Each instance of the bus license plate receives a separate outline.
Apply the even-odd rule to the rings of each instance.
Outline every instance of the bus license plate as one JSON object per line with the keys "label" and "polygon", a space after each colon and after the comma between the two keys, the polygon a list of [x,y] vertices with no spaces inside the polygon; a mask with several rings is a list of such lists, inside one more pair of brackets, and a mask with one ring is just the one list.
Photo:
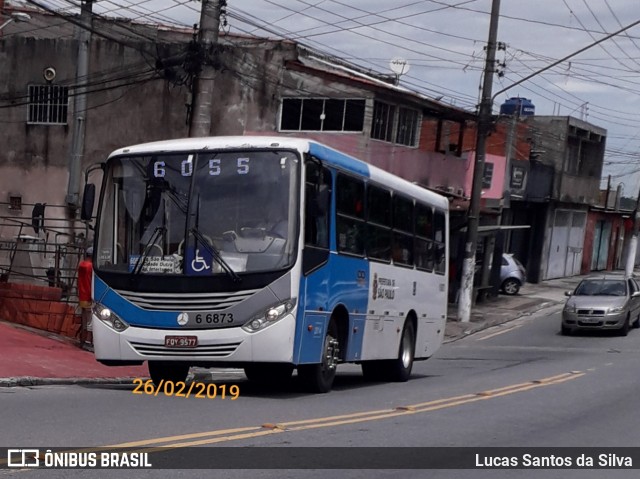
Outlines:
{"label": "bus license plate", "polygon": [[197,336],[165,336],[165,347],[172,348],[193,348],[197,346]]}

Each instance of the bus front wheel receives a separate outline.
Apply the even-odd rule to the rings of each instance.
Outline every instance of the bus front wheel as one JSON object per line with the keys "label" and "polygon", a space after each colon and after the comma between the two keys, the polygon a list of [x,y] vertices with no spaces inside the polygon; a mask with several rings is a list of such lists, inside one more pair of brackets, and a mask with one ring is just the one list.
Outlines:
{"label": "bus front wheel", "polygon": [[165,383],[170,382],[174,383],[185,382],[190,368],[189,364],[180,362],[149,361],[148,366],[150,376],[153,382],[156,386],[160,386],[161,380]]}
{"label": "bus front wheel", "polygon": [[328,326],[324,342],[322,353],[321,364],[302,365],[298,366],[298,375],[302,382],[311,392],[318,393],[326,393],[331,390],[335,377],[340,351],[339,347],[337,323],[332,319]]}

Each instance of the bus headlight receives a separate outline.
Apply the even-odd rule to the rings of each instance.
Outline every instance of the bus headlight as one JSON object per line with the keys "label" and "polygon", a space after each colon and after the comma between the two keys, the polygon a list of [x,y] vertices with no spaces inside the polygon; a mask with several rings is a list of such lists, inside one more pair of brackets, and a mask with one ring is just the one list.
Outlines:
{"label": "bus headlight", "polygon": [[295,306],[295,298],[271,307],[263,313],[252,318],[241,327],[246,331],[251,333],[259,331],[283,318],[285,315],[293,310]]}
{"label": "bus headlight", "polygon": [[95,316],[112,329],[118,332],[121,332],[127,329],[130,326],[120,318],[111,310],[103,305],[99,303],[95,303],[93,310]]}

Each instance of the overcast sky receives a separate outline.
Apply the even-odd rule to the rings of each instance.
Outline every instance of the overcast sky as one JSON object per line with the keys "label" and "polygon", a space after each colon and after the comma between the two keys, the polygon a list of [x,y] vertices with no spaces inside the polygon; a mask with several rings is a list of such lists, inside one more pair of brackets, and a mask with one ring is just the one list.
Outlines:
{"label": "overcast sky", "polygon": [[[389,61],[400,56],[408,61],[411,70],[401,78],[402,85],[471,111],[478,102],[492,0],[228,0],[226,31],[273,37],[286,37],[383,73],[391,73]],[[503,101],[514,95],[531,99],[539,115],[572,115],[608,130],[604,175],[611,174],[613,187],[623,182],[625,196],[636,196],[640,185],[640,97],[640,24],[499,95],[494,105],[495,113]],[[496,76],[493,87],[494,93],[613,32],[640,20],[639,0],[501,0],[498,38],[507,48],[498,52],[501,76]],[[191,25],[199,21],[200,3],[192,0],[100,0],[94,10],[111,16],[126,15],[150,21]],[[58,8],[70,6],[66,0],[47,1]]]}

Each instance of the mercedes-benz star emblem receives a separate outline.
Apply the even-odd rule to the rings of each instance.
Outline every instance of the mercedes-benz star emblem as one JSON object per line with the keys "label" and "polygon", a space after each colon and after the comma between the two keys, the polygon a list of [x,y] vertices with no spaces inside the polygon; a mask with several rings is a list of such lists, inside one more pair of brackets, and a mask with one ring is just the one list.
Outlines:
{"label": "mercedes-benz star emblem", "polygon": [[177,317],[177,323],[181,326],[183,326],[187,324],[189,320],[189,316],[188,314],[183,312],[184,313],[180,313]]}

